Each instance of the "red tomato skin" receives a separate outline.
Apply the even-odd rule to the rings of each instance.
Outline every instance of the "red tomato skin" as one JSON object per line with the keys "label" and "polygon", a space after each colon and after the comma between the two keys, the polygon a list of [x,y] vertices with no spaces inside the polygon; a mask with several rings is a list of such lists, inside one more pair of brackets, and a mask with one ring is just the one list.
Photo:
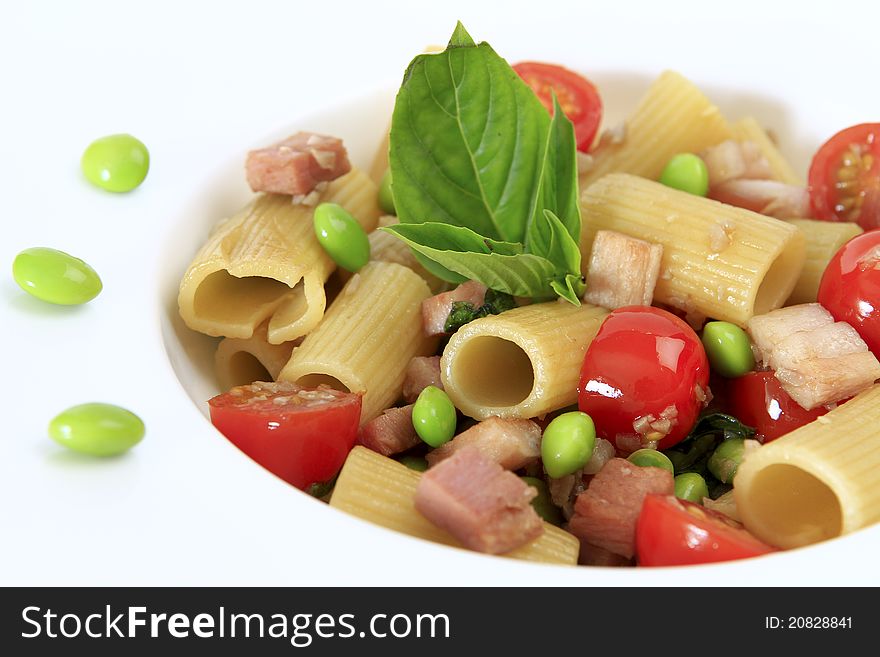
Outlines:
{"label": "red tomato skin", "polygon": [[880,227],[880,123],[867,123],[851,126],[833,135],[816,153],[811,163],[808,178],[808,184],[812,209],[815,218],[831,221],[853,221],[846,211],[837,207],[839,198],[838,175],[842,157],[854,143],[873,156],[873,164],[867,171],[861,170],[858,177],[858,188],[864,193],[861,210],[858,214],[857,222],[864,230],[870,230]]}
{"label": "red tomato skin", "polygon": [[726,410],[744,424],[756,429],[755,439],[763,443],[767,443],[811,422],[829,411],[823,406],[808,411],[795,402],[782,387],[772,371],[752,372],[728,381],[726,395]]}
{"label": "red tomato skin", "polygon": [[829,311],[836,321],[844,321],[853,326],[874,354],[880,356],[880,268],[880,230],[873,230],[852,238],[834,255],[823,273],[818,292],[818,301]]}
{"label": "red tomato skin", "polygon": [[776,551],[753,536],[738,523],[722,514],[673,496],[648,495],[643,502],[636,529],[636,552],[639,565],[651,567],[692,565],[728,561],[758,556]]}
{"label": "red tomato skin", "polygon": [[578,150],[588,152],[594,141],[602,118],[602,102],[596,87],[584,77],[559,65],[528,61],[516,64],[512,67],[533,90],[549,112],[553,111],[551,88],[556,92],[557,98],[566,115],[573,122]]}
{"label": "red tomato skin", "polygon": [[251,458],[271,472],[300,490],[304,490],[313,484],[327,481],[337,474],[356,441],[361,409],[361,396],[348,393],[340,400],[320,407],[287,409],[281,405],[275,408],[244,408],[230,399],[231,393],[227,392],[209,401],[212,424],[229,440]]}
{"label": "red tomato skin", "polygon": [[585,354],[578,389],[578,408],[592,417],[599,435],[617,444],[618,434],[635,435],[633,423],[640,418],[651,415],[658,420],[668,407],[674,406],[677,413],[672,429],[659,443],[660,450],[671,447],[688,435],[705,403],[698,390],[708,394],[709,365],[701,340],[687,323],[666,311],[651,306],[631,306],[618,309],[609,314]]}

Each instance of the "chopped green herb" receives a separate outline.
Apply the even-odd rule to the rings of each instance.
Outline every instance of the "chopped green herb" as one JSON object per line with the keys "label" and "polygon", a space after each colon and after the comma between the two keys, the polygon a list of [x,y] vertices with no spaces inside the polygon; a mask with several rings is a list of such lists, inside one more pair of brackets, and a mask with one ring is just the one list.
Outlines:
{"label": "chopped green herb", "polygon": [[476,309],[472,303],[465,301],[459,301],[453,302],[451,310],[444,325],[444,332],[453,333],[466,324],[476,319],[490,315],[496,315],[516,307],[516,302],[512,296],[503,292],[499,292],[489,289],[486,293],[483,305]]}

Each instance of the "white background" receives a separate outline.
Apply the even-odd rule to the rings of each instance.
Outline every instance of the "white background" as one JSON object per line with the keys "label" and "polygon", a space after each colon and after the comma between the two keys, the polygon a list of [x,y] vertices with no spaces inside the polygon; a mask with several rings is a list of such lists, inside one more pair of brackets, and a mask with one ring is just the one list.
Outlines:
{"label": "white background", "polygon": [[[440,2],[117,2],[4,2],[0,11],[0,248],[0,331],[4,348],[0,363],[0,584],[707,584],[876,584],[880,527],[805,550],[750,562],[685,570],[594,570],[530,566],[451,550],[400,537],[329,511],[260,470],[223,441],[188,400],[169,366],[159,330],[158,282],[175,222],[184,221],[180,210],[210,182],[217,163],[238,157],[264,135],[296,128],[296,117],[398,83],[406,63],[427,44],[444,43],[459,17],[475,38],[488,40],[506,58],[557,61],[603,78],[632,75],[634,88],[665,68],[678,69],[699,83],[732,114],[751,110],[780,134],[784,151],[805,171],[806,158],[826,136],[852,123],[878,120],[876,49],[877,4],[838,3],[702,2]],[[46,423],[61,409],[87,401],[107,401],[131,408],[143,417],[149,430],[144,442],[122,458],[96,462],[65,451],[46,438]],[[32,299],[17,288],[7,272],[17,251],[37,245],[57,247],[86,259],[103,277],[106,289],[94,302],[79,308],[55,308]],[[110,195],[87,185],[78,170],[79,154],[93,138],[128,131],[144,141],[153,157],[148,180],[131,195]]]}

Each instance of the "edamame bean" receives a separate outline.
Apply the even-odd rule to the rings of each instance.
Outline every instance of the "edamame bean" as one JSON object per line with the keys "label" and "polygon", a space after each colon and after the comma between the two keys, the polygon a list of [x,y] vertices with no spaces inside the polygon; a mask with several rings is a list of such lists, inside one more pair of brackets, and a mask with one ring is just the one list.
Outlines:
{"label": "edamame bean", "polygon": [[741,376],[753,370],[755,366],[755,361],[748,336],[742,328],[728,322],[718,321],[710,321],[703,327],[702,340],[712,370],[723,377],[732,378]]}
{"label": "edamame bean", "polygon": [[398,459],[400,463],[417,472],[425,472],[428,468],[428,461],[423,457],[408,455],[407,456],[403,456]]}
{"label": "edamame bean", "polygon": [[110,456],[123,453],[141,441],[145,433],[144,424],[140,418],[130,411],[114,405],[102,403],[88,403],[69,408],[55,417],[49,425],[49,436],[58,443],[75,451],[95,456]]}
{"label": "edamame bean", "polygon": [[702,476],[697,473],[690,472],[678,475],[674,479],[674,493],[676,497],[699,504],[703,504],[703,499],[709,496],[708,488],[706,482]]}
{"label": "edamame bean", "polygon": [[337,265],[354,273],[367,264],[370,256],[370,245],[366,233],[359,223],[343,208],[339,205],[334,203],[321,203],[315,208],[313,220],[315,233],[320,244]]}
{"label": "edamame bean", "polygon": [[666,186],[696,195],[705,197],[708,193],[709,183],[708,171],[705,163],[699,156],[689,153],[682,153],[671,158],[661,174],[659,181]]}
{"label": "edamame bean", "polygon": [[109,192],[128,192],[138,187],[146,177],[149,169],[149,152],[142,142],[128,134],[114,134],[97,139],[86,148],[81,159],[81,168],[86,178],[95,185]]}
{"label": "edamame bean", "polygon": [[380,184],[378,198],[381,209],[388,214],[394,214],[396,213],[391,185],[392,183],[390,168],[384,174]]}
{"label": "edamame bean", "polygon": [[594,423],[588,414],[577,411],[560,414],[550,422],[544,432],[541,443],[541,453],[544,469],[551,478],[557,479],[572,473],[583,467],[589,460],[595,447],[596,435]]}
{"label": "edamame bean", "polygon": [[665,469],[674,474],[674,468],[670,459],[664,454],[656,449],[644,448],[636,451],[629,455],[628,460],[635,465],[642,467],[656,467]]}
{"label": "edamame bean", "polygon": [[433,447],[439,447],[452,439],[455,433],[457,419],[456,410],[450,399],[444,391],[434,386],[427,386],[419,395],[413,407],[412,419],[415,430],[423,441]]}
{"label": "edamame bean", "polygon": [[97,273],[86,263],[80,259],[58,250],[42,247],[35,247],[20,252],[13,261],[13,278],[22,289],[37,298],[50,303],[62,305],[76,305],[85,303],[96,297],[102,291],[102,282]]}
{"label": "edamame bean", "polygon": [[531,503],[536,512],[544,520],[555,525],[560,525],[564,522],[564,518],[559,508],[553,504],[549,489],[545,481],[539,478],[524,476],[520,478],[527,484],[537,490],[538,495],[532,499]]}
{"label": "edamame bean", "polygon": [[728,483],[732,482],[738,468],[742,461],[745,447],[743,438],[732,438],[722,442],[715,450],[708,460],[708,468],[712,475],[723,483]]}

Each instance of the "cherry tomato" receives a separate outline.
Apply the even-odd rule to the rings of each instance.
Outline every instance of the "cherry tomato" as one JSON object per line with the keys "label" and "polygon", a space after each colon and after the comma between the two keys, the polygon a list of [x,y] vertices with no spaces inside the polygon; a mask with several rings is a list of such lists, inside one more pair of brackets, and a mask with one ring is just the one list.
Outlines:
{"label": "cherry tomato", "polygon": [[836,321],[845,321],[853,326],[874,354],[880,356],[880,230],[873,230],[851,239],[833,257],[826,268],[821,280],[818,293],[818,301],[829,311]]}
{"label": "cherry tomato", "polygon": [[755,438],[763,443],[769,442],[806,424],[827,413],[828,409],[823,406],[808,411],[795,402],[782,387],[772,371],[752,372],[737,378],[728,380],[725,409],[744,424],[756,429]]}
{"label": "cherry tomato", "polygon": [[320,386],[316,389],[306,389],[291,383],[257,383],[239,386],[209,400],[211,420],[217,429],[246,454],[265,468],[299,489],[304,490],[313,484],[329,480],[338,472],[355,443],[361,413],[361,396]]}
{"label": "cherry tomato", "polygon": [[512,67],[535,92],[548,111],[552,112],[553,108],[551,91],[555,91],[558,101],[566,116],[574,125],[577,147],[581,151],[587,152],[592,145],[602,117],[602,103],[596,87],[588,80],[575,72],[557,65],[534,62],[521,62]]}
{"label": "cherry tomato", "polygon": [[675,445],[689,433],[708,397],[709,364],[701,340],[687,323],[667,311],[648,306],[631,306],[618,309],[609,314],[585,354],[578,391],[578,408],[592,417],[599,435],[613,442],[621,451],[632,452],[652,441],[659,440],[659,448],[664,449]]}
{"label": "cherry tomato", "polygon": [[674,496],[648,495],[644,500],[636,527],[636,552],[639,566],[677,566],[727,561],[758,556],[776,550],[755,538],[737,522],[720,513]]}
{"label": "cherry tomato", "polygon": [[832,221],[845,221],[856,222],[866,230],[880,227],[880,123],[864,123],[847,128],[837,133],[820,148],[814,157],[809,172],[809,186],[812,208],[816,218]]}

